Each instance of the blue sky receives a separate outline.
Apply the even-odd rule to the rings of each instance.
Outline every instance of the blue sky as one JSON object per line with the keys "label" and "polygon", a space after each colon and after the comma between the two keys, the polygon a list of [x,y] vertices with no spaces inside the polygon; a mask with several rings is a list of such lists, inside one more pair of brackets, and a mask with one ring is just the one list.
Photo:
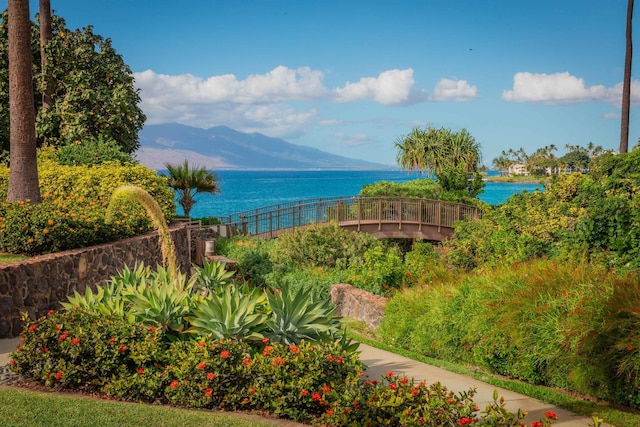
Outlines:
{"label": "blue sky", "polygon": [[[133,69],[148,124],[175,122],[205,128],[222,124],[246,132],[257,132],[349,157],[395,165],[395,141],[416,126],[430,125],[458,130],[466,127],[481,145],[486,165],[504,149],[524,147],[528,153],[544,145],[585,145],[591,141],[606,148],[618,149],[620,126],[620,103],[625,47],[626,0],[442,0],[296,1],[257,0],[125,1],[51,0],[52,7],[72,29],[93,25],[95,33],[111,38],[115,47]],[[630,147],[640,138],[640,120],[634,107],[631,111]],[[640,100],[640,82],[634,79],[632,99],[636,108]],[[37,1],[31,0],[31,15],[37,13]]]}

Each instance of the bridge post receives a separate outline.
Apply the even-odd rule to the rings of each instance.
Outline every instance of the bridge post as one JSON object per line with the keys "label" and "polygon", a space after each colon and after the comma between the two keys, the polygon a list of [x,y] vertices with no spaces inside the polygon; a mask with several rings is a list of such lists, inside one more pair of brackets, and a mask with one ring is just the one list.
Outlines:
{"label": "bridge post", "polygon": [[403,213],[402,208],[402,199],[399,199],[398,204],[399,204],[398,209],[398,216],[399,226],[399,230],[402,230],[402,217]]}
{"label": "bridge post", "polygon": [[418,208],[418,230],[421,231],[422,231],[422,216],[423,218],[422,211],[423,206],[422,203],[422,199],[419,199]]}
{"label": "bridge post", "polygon": [[361,227],[362,209],[362,201],[359,197],[358,199],[358,207],[357,226],[357,230],[360,231],[361,231]]}
{"label": "bridge post", "polygon": [[240,215],[241,225],[242,234],[247,234],[247,223],[245,219],[244,215]]}
{"label": "bridge post", "polygon": [[438,232],[441,232],[441,220],[442,208],[441,201],[438,201],[437,206],[437,219],[436,217],[438,228]]}
{"label": "bridge post", "polygon": [[269,213],[269,230],[270,238],[273,238],[273,213],[271,210]]}
{"label": "bridge post", "polygon": [[382,199],[379,199],[378,208],[378,218],[379,222],[378,227],[378,231],[381,231],[382,225],[382,210],[383,208],[382,203]]}

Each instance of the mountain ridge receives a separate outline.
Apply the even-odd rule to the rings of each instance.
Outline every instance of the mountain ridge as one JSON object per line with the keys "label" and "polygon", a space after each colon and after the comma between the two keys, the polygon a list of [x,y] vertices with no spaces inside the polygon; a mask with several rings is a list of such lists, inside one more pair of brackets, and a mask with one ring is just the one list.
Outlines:
{"label": "mountain ridge", "polygon": [[210,169],[229,170],[307,170],[311,169],[330,170],[375,170],[392,169],[392,166],[344,157],[313,148],[290,143],[282,139],[269,137],[259,133],[244,133],[226,126],[217,126],[207,129],[198,128],[176,123],[167,123],[156,125],[146,125],[139,133],[140,148],[136,151],[136,156],[141,163],[154,169],[165,169],[165,163],[181,162],[186,159],[190,162]]}

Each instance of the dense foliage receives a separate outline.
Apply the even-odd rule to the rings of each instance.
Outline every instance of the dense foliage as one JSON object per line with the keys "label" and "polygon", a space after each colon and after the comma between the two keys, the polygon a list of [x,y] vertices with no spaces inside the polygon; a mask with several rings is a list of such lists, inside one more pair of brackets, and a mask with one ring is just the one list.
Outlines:
{"label": "dense foliage", "polygon": [[39,162],[39,176],[43,201],[39,204],[6,202],[6,197],[9,171],[7,166],[0,166],[0,198],[5,199],[0,204],[0,250],[13,253],[40,254],[104,243],[135,235],[150,230],[150,221],[142,208],[134,205],[124,205],[116,214],[112,222],[106,222],[106,208],[113,191],[122,184],[135,184],[147,190],[159,203],[165,215],[170,219],[175,213],[174,192],[167,186],[166,178],[158,177],[156,172],[143,166],[116,162],[109,162],[93,166],[65,166],[45,157]]}
{"label": "dense foliage", "polygon": [[[110,40],[94,34],[91,26],[73,31],[69,30],[62,18],[52,15],[53,37],[46,49],[48,60],[44,73],[49,75],[53,84],[52,105],[46,110],[42,109],[42,95],[46,82],[41,71],[39,29],[37,21],[32,23],[32,44],[34,75],[34,98],[37,110],[36,127],[38,145],[47,144],[59,146],[100,142],[114,144],[124,153],[130,154],[138,148],[138,133],[146,119],[138,105],[140,101],[139,91],[134,87],[134,80],[130,69],[113,47]],[[8,58],[7,17],[6,11],[1,17],[0,28],[0,153],[9,151]]]}
{"label": "dense foliage", "polygon": [[510,414],[494,394],[494,401],[481,411],[473,401],[474,390],[456,393],[439,384],[417,384],[405,377],[399,377],[390,372],[381,380],[361,381],[363,367],[355,353],[346,351],[336,344],[302,342],[296,345],[275,344],[266,339],[253,345],[240,340],[197,337],[191,340],[171,341],[164,339],[163,328],[125,321],[122,317],[88,312],[80,307],[67,311],[53,312],[35,321],[28,321],[25,326],[21,346],[11,355],[10,368],[32,381],[58,389],[91,391],[122,399],[153,403],[162,403],[194,408],[265,411],[286,418],[326,425],[425,425],[519,426],[523,414]]}

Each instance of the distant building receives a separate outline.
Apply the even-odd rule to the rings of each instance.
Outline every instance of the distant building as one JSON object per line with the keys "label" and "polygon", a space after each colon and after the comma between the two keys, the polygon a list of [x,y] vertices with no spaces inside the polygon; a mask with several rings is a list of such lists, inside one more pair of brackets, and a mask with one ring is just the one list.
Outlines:
{"label": "distant building", "polygon": [[529,176],[530,174],[527,170],[524,164],[517,163],[519,164],[511,164],[508,169],[508,173],[512,175],[516,175]]}

